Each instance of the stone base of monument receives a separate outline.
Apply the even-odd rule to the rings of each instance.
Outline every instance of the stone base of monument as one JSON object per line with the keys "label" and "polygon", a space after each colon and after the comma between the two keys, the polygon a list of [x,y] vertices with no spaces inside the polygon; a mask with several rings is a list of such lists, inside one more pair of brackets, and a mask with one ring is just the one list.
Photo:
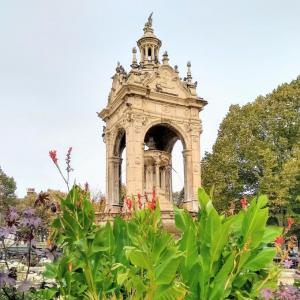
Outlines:
{"label": "stone base of monument", "polygon": [[295,273],[295,269],[282,269],[279,274],[278,279],[278,284],[281,284],[279,283],[286,285],[293,285],[294,283]]}

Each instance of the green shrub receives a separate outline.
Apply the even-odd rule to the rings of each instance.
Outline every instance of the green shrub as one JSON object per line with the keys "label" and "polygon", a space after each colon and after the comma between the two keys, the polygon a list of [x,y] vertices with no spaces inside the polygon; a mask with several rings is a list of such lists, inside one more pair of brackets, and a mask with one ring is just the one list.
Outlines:
{"label": "green shrub", "polygon": [[[180,233],[180,239],[176,238],[163,229],[159,206],[154,209],[135,210],[128,221],[117,218],[103,226],[94,225],[94,212],[88,194],[75,185],[61,204],[61,212],[53,223],[54,233],[53,241],[64,251],[58,260],[46,266],[45,276],[56,280],[57,286],[57,293],[67,299],[146,299],[150,300],[197,299],[254,299],[262,288],[275,286],[277,271],[271,262],[277,250],[272,246],[273,241],[283,230],[278,227],[265,226],[268,217],[267,198],[263,196],[253,199],[250,205],[238,214],[228,217],[218,214],[203,189],[199,189],[199,203],[201,210],[194,220],[187,211],[175,208],[175,224]],[[48,299],[45,295],[39,299]]]}
{"label": "green shrub", "polygon": [[185,255],[180,266],[180,273],[184,282],[189,288],[189,293],[186,299],[212,300],[227,299],[254,299],[259,293],[260,289],[269,286],[276,286],[277,271],[272,262],[277,248],[268,246],[283,232],[280,227],[265,226],[268,218],[267,198],[263,196],[253,199],[250,205],[235,215],[227,217],[218,214],[208,196],[203,189],[199,189],[199,200],[201,209],[197,218],[193,219],[185,210],[175,209],[175,218],[176,226],[181,232],[181,237],[178,242],[180,249]]}

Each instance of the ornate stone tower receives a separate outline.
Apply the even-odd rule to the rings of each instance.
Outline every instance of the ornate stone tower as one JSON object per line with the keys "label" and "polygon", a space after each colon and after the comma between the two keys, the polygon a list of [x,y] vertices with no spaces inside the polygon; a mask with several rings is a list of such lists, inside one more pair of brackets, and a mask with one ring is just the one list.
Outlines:
{"label": "ornate stone tower", "polygon": [[111,210],[118,211],[122,198],[120,200],[122,152],[126,146],[126,186],[128,195],[151,193],[154,187],[159,199],[162,210],[168,210],[172,208],[172,185],[171,181],[172,161],[172,149],[177,140],[182,141],[183,151],[184,173],[184,206],[191,211],[196,211],[198,207],[197,196],[197,188],[201,185],[200,170],[200,135],[202,131],[201,122],[199,118],[199,113],[208,102],[196,95],[197,82],[192,82],[191,63],[187,62],[187,76],[182,80],[179,76],[178,67],[170,67],[167,51],[163,54],[161,63],[159,59],[159,51],[162,43],[154,34],[151,14],[146,22],[143,35],[137,42],[139,50],[140,63],[136,58],[137,49],[133,47],[131,70],[127,73],[119,62],[113,78],[111,91],[109,95],[107,107],[98,114],[106,124],[104,128],[103,135],[106,146],[106,189],[108,204]]}

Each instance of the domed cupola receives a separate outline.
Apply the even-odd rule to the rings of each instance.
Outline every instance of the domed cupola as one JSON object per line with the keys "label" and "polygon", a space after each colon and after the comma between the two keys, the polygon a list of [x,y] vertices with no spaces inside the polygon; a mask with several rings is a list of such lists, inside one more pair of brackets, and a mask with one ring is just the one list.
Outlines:
{"label": "domed cupola", "polygon": [[157,38],[154,34],[154,31],[152,27],[152,14],[154,13],[151,13],[144,27],[144,34],[137,42],[138,46],[140,50],[140,62],[142,67],[149,68],[153,67],[155,65],[159,64],[159,50],[161,46],[161,40]]}

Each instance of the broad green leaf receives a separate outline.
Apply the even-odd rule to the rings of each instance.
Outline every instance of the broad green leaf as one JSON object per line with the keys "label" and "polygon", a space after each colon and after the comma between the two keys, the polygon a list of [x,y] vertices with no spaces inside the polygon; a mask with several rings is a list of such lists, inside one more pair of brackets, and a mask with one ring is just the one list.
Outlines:
{"label": "broad green leaf", "polygon": [[261,196],[257,199],[253,199],[245,215],[242,226],[243,242],[244,245],[247,245],[247,248],[255,248],[260,244],[263,237],[266,224],[268,217],[268,209],[263,207],[267,204],[267,199],[265,196]]}
{"label": "broad green leaf", "polygon": [[274,248],[266,248],[262,250],[245,264],[242,268],[247,269],[253,271],[259,270],[266,267],[267,266],[271,263],[273,259],[276,254],[276,249]]}
{"label": "broad green leaf", "polygon": [[131,263],[135,265],[144,269],[149,270],[153,269],[153,267],[150,261],[150,259],[145,252],[141,251],[134,247],[128,247],[125,247],[126,256],[130,259]]}
{"label": "broad green leaf", "polygon": [[186,231],[189,226],[190,222],[190,216],[185,210],[174,207],[174,214],[175,224],[178,229],[184,232]]}
{"label": "broad green leaf", "polygon": [[170,284],[173,279],[175,278],[177,269],[180,261],[180,254],[178,253],[173,253],[173,255],[168,258],[160,263],[156,268],[156,283],[159,285],[166,285]]}
{"label": "broad green leaf", "polygon": [[232,279],[229,274],[233,271],[234,265],[235,253],[231,253],[227,258],[222,267],[217,274],[211,284],[210,292],[207,295],[208,299],[211,300],[218,300],[223,299],[223,295],[225,294],[227,288],[231,285],[231,281]]}
{"label": "broad green leaf", "polygon": [[186,296],[187,291],[186,287],[181,284],[177,283],[170,285],[163,285],[158,287],[155,292],[153,300],[181,300],[185,299],[185,294]]}
{"label": "broad green leaf", "polygon": [[210,201],[211,203],[211,201],[209,197],[206,193],[204,189],[203,188],[199,188],[198,191],[198,198],[200,206],[200,209],[204,210],[209,203]]}
{"label": "broad green leaf", "polygon": [[282,235],[283,230],[282,227],[274,226],[267,226],[265,229],[265,231],[262,240],[263,243],[270,243],[274,242],[275,238],[281,235]]}

